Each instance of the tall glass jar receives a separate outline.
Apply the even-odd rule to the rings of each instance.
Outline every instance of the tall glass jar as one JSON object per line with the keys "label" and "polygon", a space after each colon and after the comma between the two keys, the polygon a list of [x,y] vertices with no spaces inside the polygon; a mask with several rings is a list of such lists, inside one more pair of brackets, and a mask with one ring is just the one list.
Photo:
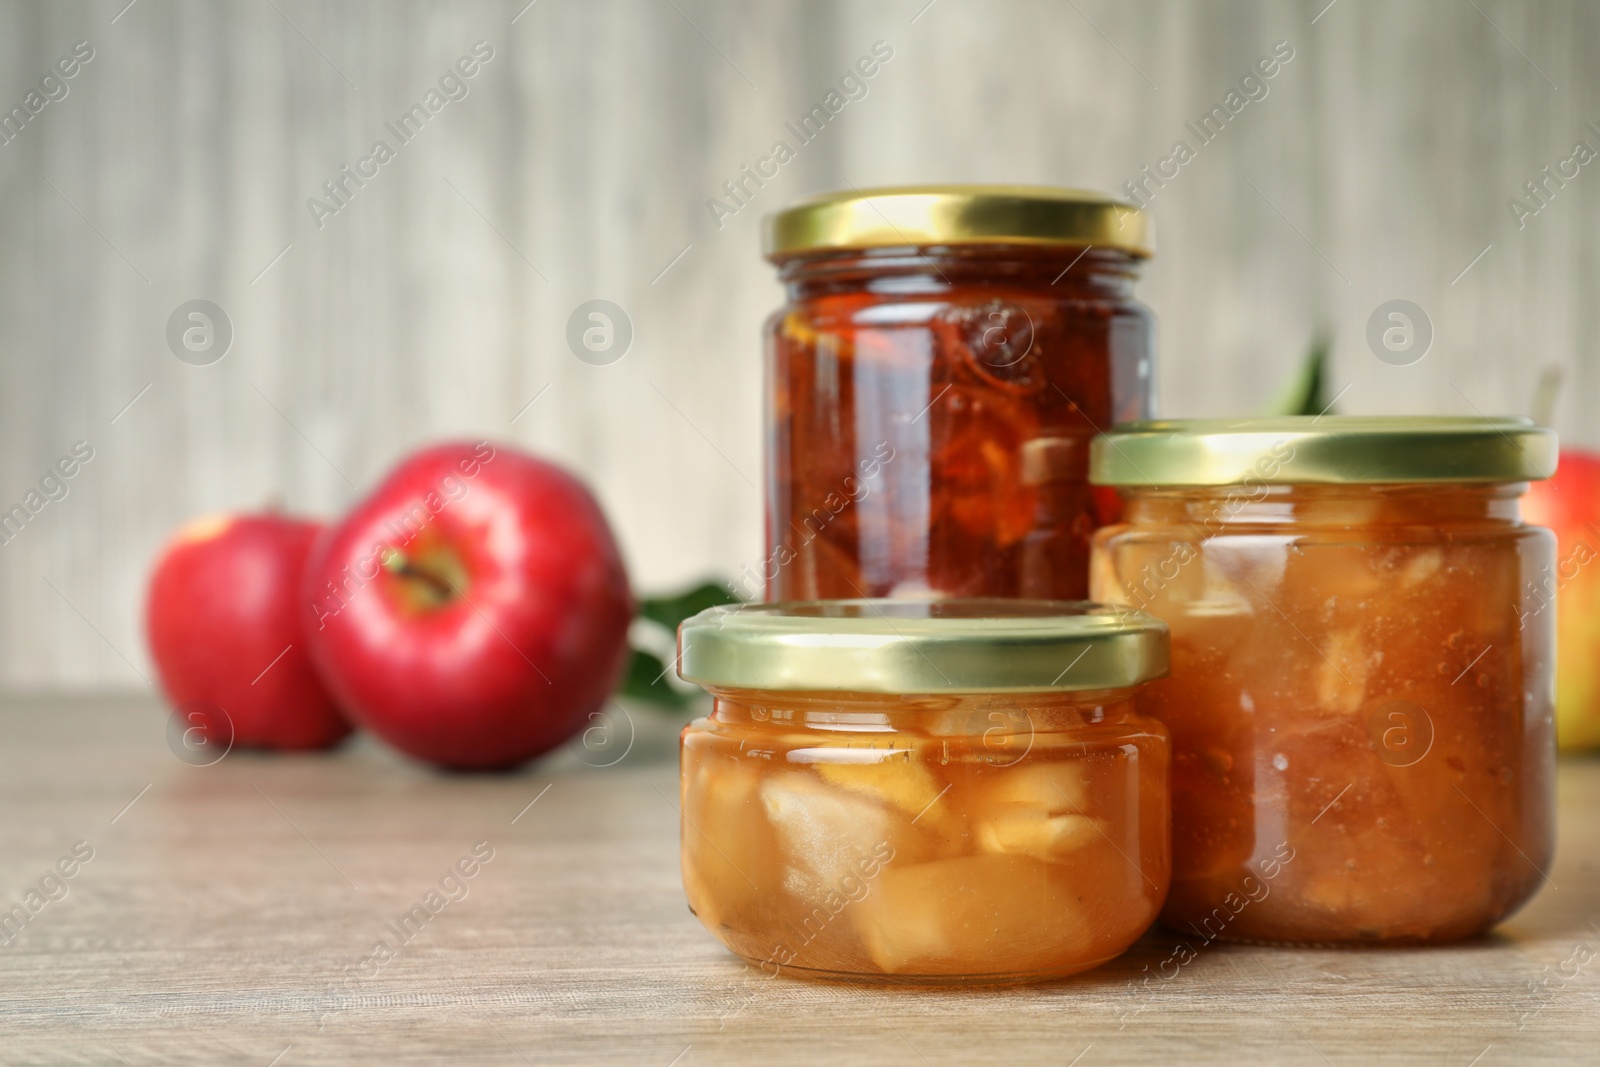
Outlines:
{"label": "tall glass jar", "polygon": [[810,200],[767,219],[766,252],[787,287],[788,301],[767,323],[766,557],[742,579],[769,600],[930,595],[1076,599],[1084,597],[1090,535],[1113,516],[1114,493],[1096,500],[1086,480],[1088,441],[1118,420],[1147,417],[1151,409],[1152,317],[1131,295],[1139,267],[1153,247],[1149,220],[1135,208],[1094,194],[1049,188],[948,186],[854,191]]}
{"label": "tall glass jar", "polygon": [[902,982],[1007,984],[1057,977],[1090,968],[1121,953],[1155,920],[1168,878],[1167,736],[1162,726],[1135,713],[1136,687],[1166,670],[1166,628],[1146,615],[1097,606],[1013,600],[863,601],[755,605],[713,609],[682,624],[679,671],[714,695],[712,714],[685,727],[682,740],[682,872],[691,909],[720,941],[765,973]]}
{"label": "tall glass jar", "polygon": [[1140,708],[1167,725],[1173,736],[1174,876],[1162,920],[1199,937],[1296,942],[1431,942],[1479,934],[1521,906],[1543,884],[1552,846],[1554,613],[1539,609],[1555,546],[1549,531],[1522,523],[1518,501],[1529,479],[1546,478],[1555,468],[1555,435],[1521,419],[1326,418],[1199,420],[1127,425],[1096,442],[1092,477],[1126,494],[1125,522],[1097,533],[1091,585],[1095,597],[1151,612],[1172,628],[1172,674],[1143,693]]}

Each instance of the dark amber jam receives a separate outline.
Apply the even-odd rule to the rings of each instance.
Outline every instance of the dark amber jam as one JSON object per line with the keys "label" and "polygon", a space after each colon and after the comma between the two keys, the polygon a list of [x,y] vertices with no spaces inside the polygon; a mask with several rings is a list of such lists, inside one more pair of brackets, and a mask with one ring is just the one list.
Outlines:
{"label": "dark amber jam", "polygon": [[768,321],[767,557],[745,580],[772,600],[926,595],[1080,598],[1086,594],[1090,535],[1116,516],[1116,497],[1086,484],[1088,442],[1101,428],[1150,414],[1152,315],[1131,296],[1139,258],[1121,251],[1078,246],[978,244],[805,254],[778,260],[790,301]]}

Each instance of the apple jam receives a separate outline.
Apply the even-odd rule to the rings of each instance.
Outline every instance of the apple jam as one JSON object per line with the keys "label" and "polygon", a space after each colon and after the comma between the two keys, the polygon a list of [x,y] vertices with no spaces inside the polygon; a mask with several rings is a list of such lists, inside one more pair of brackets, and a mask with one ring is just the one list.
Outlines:
{"label": "apple jam", "polygon": [[1091,968],[1120,954],[1154,921],[1168,882],[1167,737],[1162,726],[1135,713],[1133,688],[1165,668],[1165,633],[1152,618],[1076,605],[970,601],[922,602],[858,601],[715,609],[685,623],[680,634],[682,673],[714,694],[713,713],[683,730],[681,757],[682,875],[691,910],[723,944],[764,973],[898,982],[1009,983],[1056,977]]}
{"label": "apple jam", "polygon": [[1083,598],[1091,532],[1111,516],[1086,483],[1088,443],[1100,428],[1150,413],[1152,318],[1131,294],[1140,262],[1151,253],[1149,221],[1136,208],[1089,194],[1054,189],[956,186],[850,192],[809,201],[769,218],[766,247],[787,289],[788,302],[767,321],[768,422],[766,559],[743,577],[751,593],[772,600],[924,595]]}
{"label": "apple jam", "polygon": [[1540,887],[1552,851],[1554,613],[1538,611],[1537,582],[1554,560],[1551,534],[1520,521],[1518,500],[1529,479],[1547,477],[1554,465],[1554,436],[1522,420],[1332,418],[1150,423],[1121,427],[1096,445],[1093,477],[1124,490],[1124,522],[1096,534],[1091,585],[1094,596],[1149,612],[1169,623],[1172,675],[1145,688],[1137,703],[1172,734],[1173,883],[1162,917],[1167,926],[1204,937],[1285,942],[1432,942],[1477,935],[1515,911]]}

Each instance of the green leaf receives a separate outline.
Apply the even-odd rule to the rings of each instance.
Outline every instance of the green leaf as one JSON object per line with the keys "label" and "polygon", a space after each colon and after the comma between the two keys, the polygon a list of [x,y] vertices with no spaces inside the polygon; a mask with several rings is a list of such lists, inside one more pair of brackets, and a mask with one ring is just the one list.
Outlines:
{"label": "green leaf", "polygon": [[1274,401],[1267,412],[1272,415],[1312,415],[1334,414],[1326,383],[1326,373],[1332,338],[1324,331],[1318,331],[1313,337],[1305,360],[1296,375]]}
{"label": "green leaf", "polygon": [[738,599],[723,585],[713,582],[706,582],[678,594],[641,599],[638,614],[660,625],[675,634],[680,623],[703,610],[715,606],[738,603]]}
{"label": "green leaf", "polygon": [[617,692],[620,696],[674,710],[681,710],[691,703],[692,697],[673,688],[666,680],[667,666],[654,654],[633,648],[625,679]]}
{"label": "green leaf", "polygon": [[[680,711],[695,703],[695,694],[675,688],[667,679],[672,670],[657,653],[635,646],[632,650],[627,673],[618,691],[620,696],[666,709]],[[638,617],[660,627],[667,635],[655,648],[675,639],[679,623],[707,608],[740,602],[724,585],[708,581],[678,593],[640,599],[638,606]]]}

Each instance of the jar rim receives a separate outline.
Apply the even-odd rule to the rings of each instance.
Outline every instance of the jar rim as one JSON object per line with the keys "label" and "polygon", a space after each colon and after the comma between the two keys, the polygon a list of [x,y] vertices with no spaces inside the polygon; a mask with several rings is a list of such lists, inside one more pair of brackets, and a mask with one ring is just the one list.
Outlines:
{"label": "jar rim", "polygon": [[1558,440],[1555,432],[1518,416],[1285,416],[1254,418],[1155,420],[1121,424],[1091,443],[1089,480],[1094,484],[1124,487],[1156,487],[1300,484],[1349,485],[1367,484],[1512,483],[1549,478],[1557,467]]}
{"label": "jar rim", "polygon": [[924,185],[836,191],[807,199],[763,219],[763,254],[774,263],[809,251],[986,244],[1089,246],[1121,251],[1143,259],[1154,254],[1154,220],[1136,206],[1092,191],[1044,186],[1008,185]]}
{"label": "jar rim", "polygon": [[1139,611],[1089,602],[1004,599],[855,599],[736,605],[710,608],[685,621],[679,628],[677,669],[681,678],[704,686],[770,691],[839,691],[904,694],[940,694],[1103,690],[1128,688],[1168,673],[1169,644],[1166,624]]}

